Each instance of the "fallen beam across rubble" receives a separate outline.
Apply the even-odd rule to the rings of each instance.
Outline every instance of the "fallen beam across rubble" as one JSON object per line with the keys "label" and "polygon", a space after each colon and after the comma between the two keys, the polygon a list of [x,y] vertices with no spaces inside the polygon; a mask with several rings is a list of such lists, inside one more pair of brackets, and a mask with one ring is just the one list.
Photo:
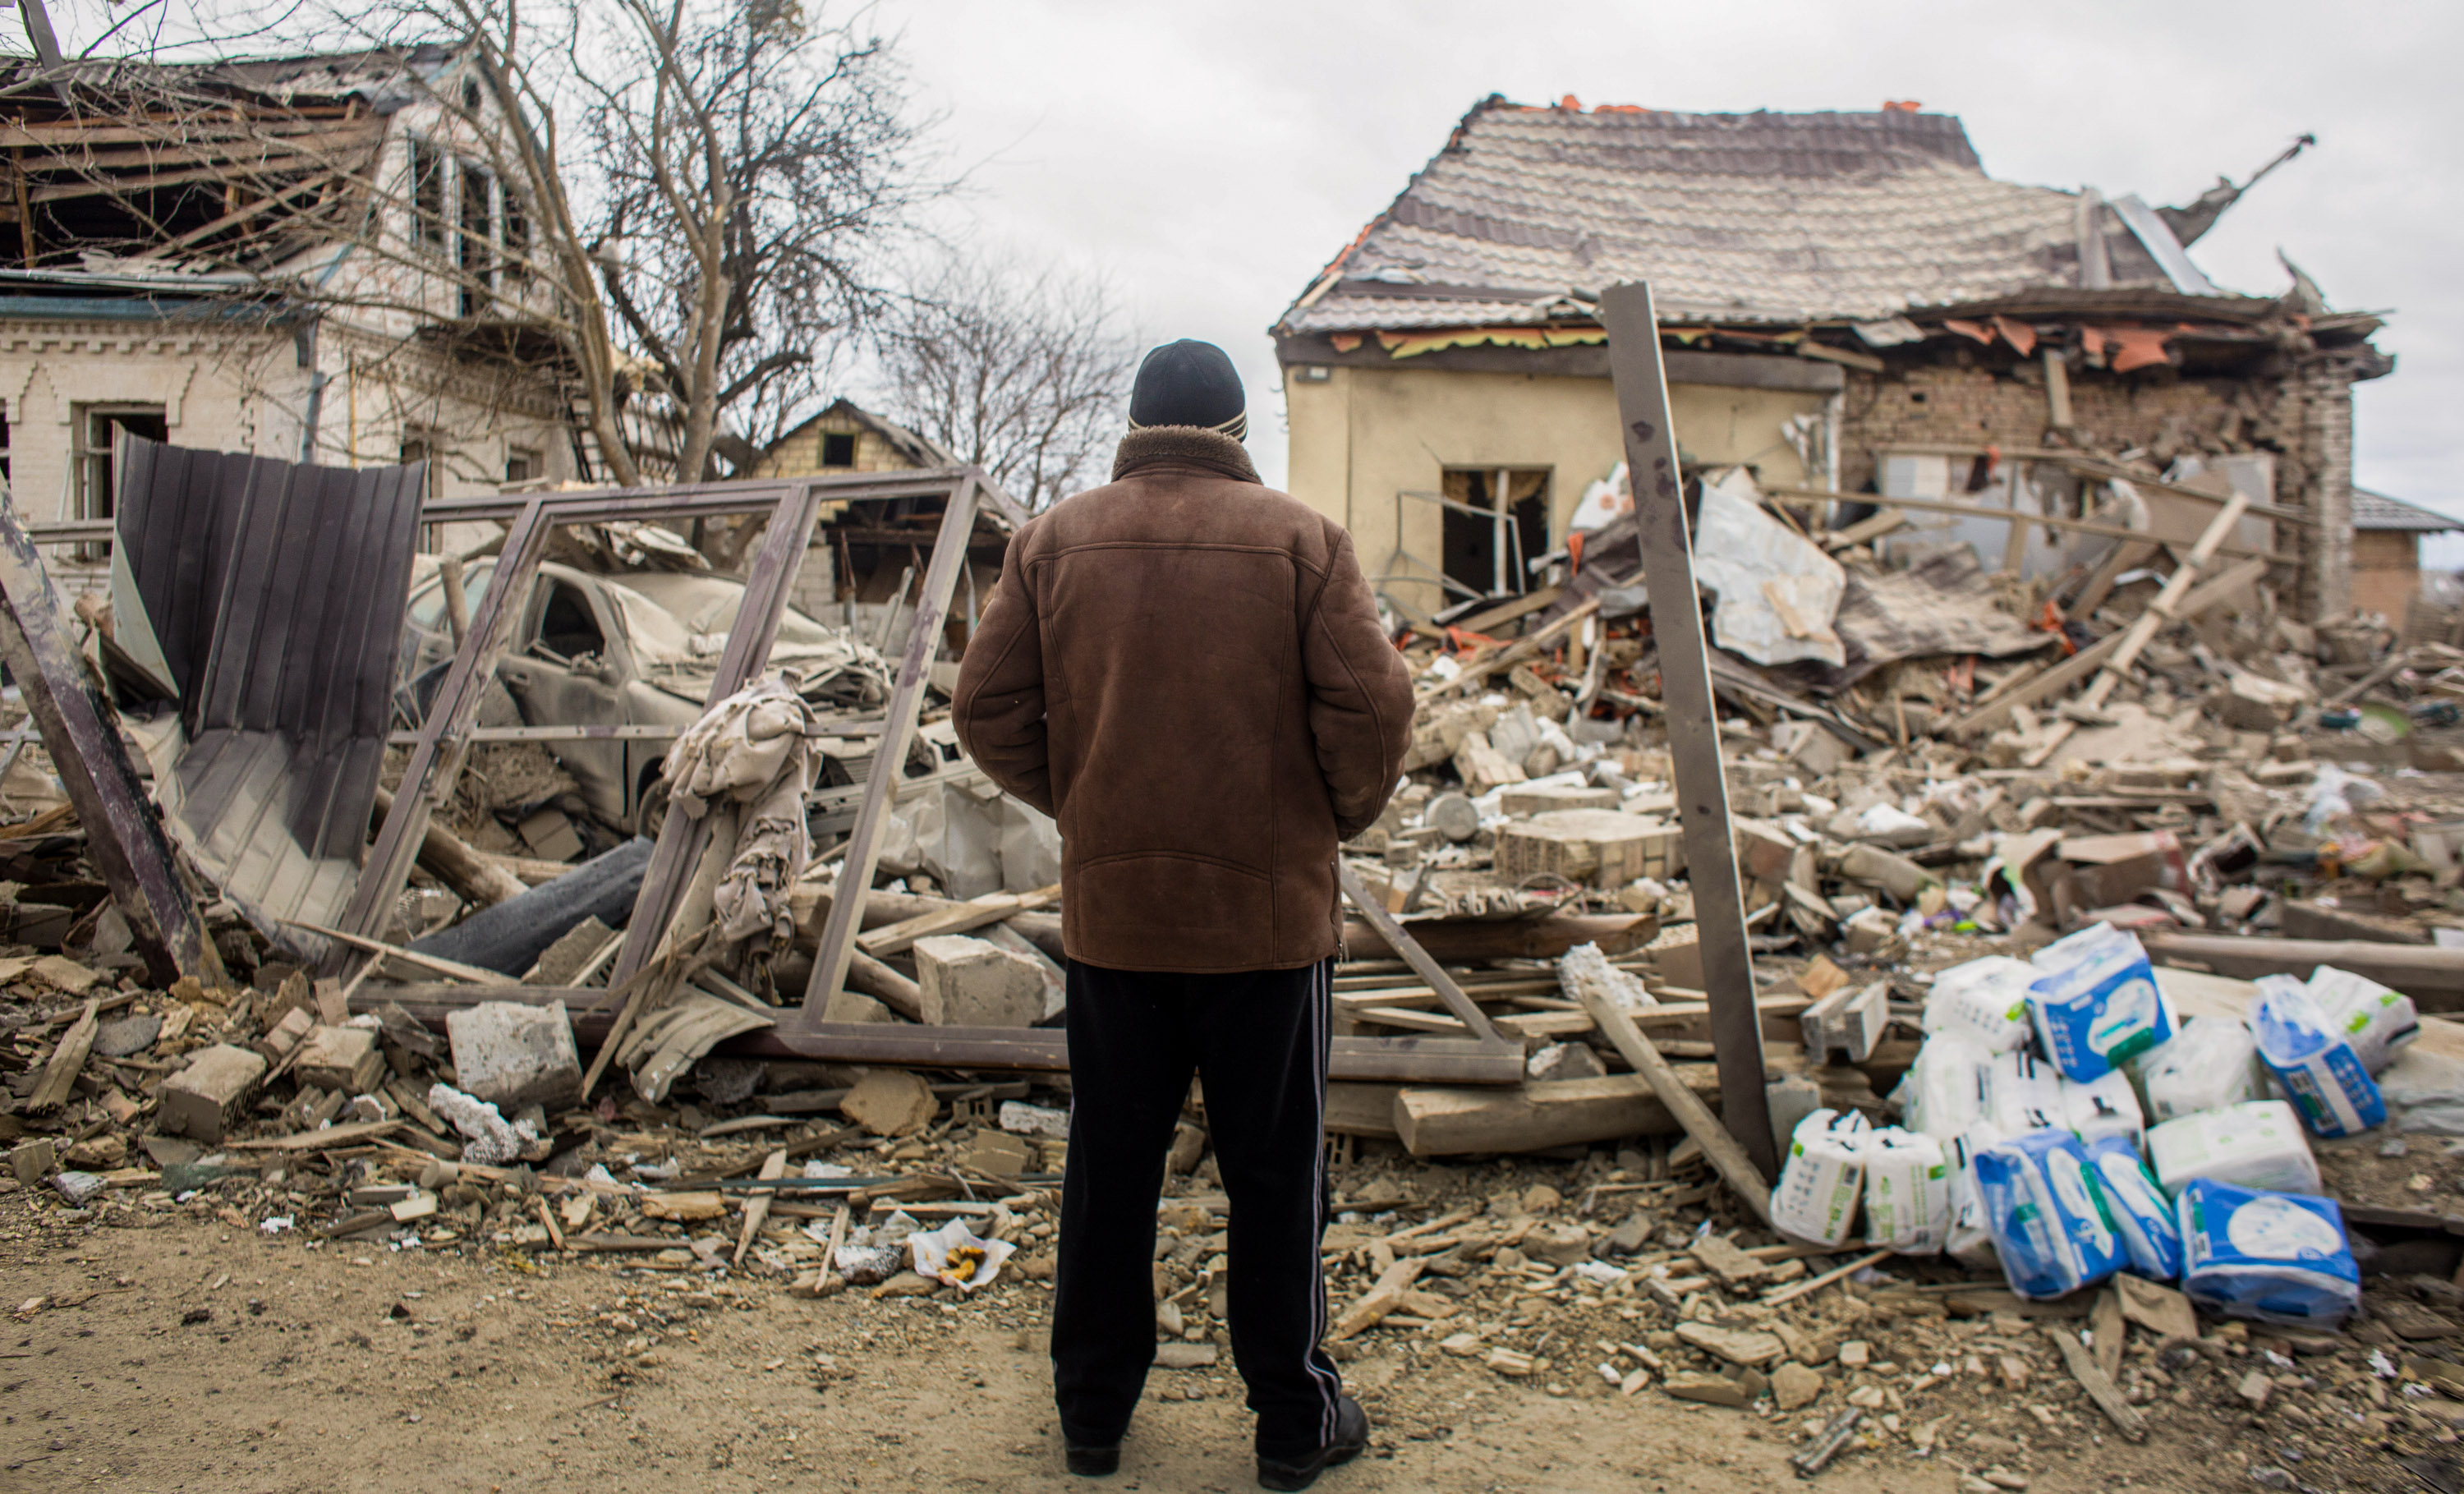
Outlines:
{"label": "fallen beam across rubble", "polygon": [[[769,1028],[727,1040],[710,1050],[715,1056],[919,1067],[1061,1073],[1068,1068],[1066,1033],[1052,1028],[932,1026],[913,1023],[812,1023],[798,1029]],[[1379,1038],[1341,1037],[1332,1040],[1330,1078],[1346,1082],[1489,1086],[1517,1086],[1525,1076],[1520,1046],[1493,1046],[1464,1039],[1416,1037]],[[540,1005],[561,1000],[568,1009],[579,1046],[595,1047],[605,1041],[618,1015],[606,989],[539,986],[370,985],[352,994],[353,1012],[376,1012],[394,1002],[431,1028],[442,1031],[450,1013],[493,1000]]]}
{"label": "fallen beam across rubble", "polygon": [[2249,978],[2279,973],[2306,978],[2318,966],[2327,965],[2366,977],[2406,994],[2426,1010],[2464,1010],[2464,949],[2350,940],[2316,940],[2150,931],[2140,935],[2143,944],[2157,962],[2180,961],[2201,966],[2221,975]]}

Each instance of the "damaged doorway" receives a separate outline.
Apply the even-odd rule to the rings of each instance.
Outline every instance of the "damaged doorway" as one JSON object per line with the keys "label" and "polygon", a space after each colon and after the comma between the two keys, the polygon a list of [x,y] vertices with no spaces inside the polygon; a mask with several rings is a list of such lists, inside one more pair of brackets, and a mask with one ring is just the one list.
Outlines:
{"label": "damaged doorway", "polygon": [[1441,565],[1447,579],[1471,592],[1490,596],[1521,594],[1531,587],[1528,560],[1549,553],[1549,469],[1469,468],[1446,470],[1443,480]]}

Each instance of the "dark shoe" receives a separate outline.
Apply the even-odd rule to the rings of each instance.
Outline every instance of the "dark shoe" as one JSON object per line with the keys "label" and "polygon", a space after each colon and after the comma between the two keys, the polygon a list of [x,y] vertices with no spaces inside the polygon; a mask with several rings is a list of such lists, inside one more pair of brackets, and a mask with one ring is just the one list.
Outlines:
{"label": "dark shoe", "polygon": [[1326,1468],[1349,1462],[1366,1449],[1371,1425],[1363,1408],[1350,1395],[1340,1395],[1334,1439],[1311,1453],[1294,1460],[1270,1459],[1262,1455],[1258,1460],[1258,1483],[1264,1488],[1280,1492],[1309,1489]]}
{"label": "dark shoe", "polygon": [[1120,1459],[1120,1442],[1114,1441],[1107,1444],[1090,1444],[1066,1443],[1066,1465],[1070,1474],[1082,1477],[1096,1478],[1108,1477],[1117,1472]]}

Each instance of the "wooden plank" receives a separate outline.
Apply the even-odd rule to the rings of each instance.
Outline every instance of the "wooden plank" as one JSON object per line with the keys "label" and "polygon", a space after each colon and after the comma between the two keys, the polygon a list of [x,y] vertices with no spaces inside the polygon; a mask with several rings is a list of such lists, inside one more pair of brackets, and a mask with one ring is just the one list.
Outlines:
{"label": "wooden plank", "polygon": [[262,1140],[227,1141],[221,1144],[224,1150],[242,1151],[280,1151],[318,1152],[354,1145],[392,1134],[406,1124],[402,1119],[350,1123]]}
{"label": "wooden plank", "polygon": [[2147,1434],[2145,1415],[2132,1404],[2074,1334],[2057,1326],[2044,1329],[2044,1335],[2054,1343],[2075,1379],[2128,1440],[2143,1441]]}
{"label": "wooden plank", "polygon": [[[1676,1134],[1682,1130],[1650,1083],[1639,1075],[1622,1074],[1589,1079],[1524,1084],[1518,1088],[1470,1088],[1408,1087],[1398,1090],[1394,1103],[1394,1129],[1408,1152],[1421,1157],[1523,1152],[1645,1135]],[[1713,1065],[1690,1064],[1682,1072],[1684,1083],[1709,1093],[1719,1083]]]}
{"label": "wooden plank", "polygon": [[[1675,1119],[1697,1143],[1729,1187],[1768,1224],[1771,1219],[1769,1183],[1755,1159],[1685,1085],[1672,1065],[1640,1034],[1632,1017],[1596,987],[1585,987],[1585,1000],[1595,1021],[1616,1048],[1645,1080]],[[1715,1043],[1721,1038],[1717,1005],[1712,1010]],[[1760,1029],[1757,1016],[1754,1033],[1758,1050]],[[1726,1101],[1725,1072],[1722,1092]]]}
{"label": "wooden plank", "polygon": [[[772,511],[703,706],[706,711],[751,684],[767,661],[798,569],[807,551],[821,501],[813,485],[802,484],[781,496]],[[668,934],[712,835],[711,815],[696,819],[675,812],[665,817],[626,930],[626,937],[610,972],[610,983],[622,982],[646,965]]]}
{"label": "wooden plank", "polygon": [[[746,1202],[742,1226],[732,1263],[739,1267],[769,1213],[774,1194],[766,1190],[754,1194]],[[783,1148],[769,1153],[765,1157],[759,1175],[759,1180],[775,1180],[783,1176],[788,1153]]]}
{"label": "wooden plank", "polygon": [[99,999],[87,1000],[78,1018],[61,1037],[27,1102],[27,1110],[38,1113],[60,1109],[66,1102],[90,1054],[99,1030]]}
{"label": "wooden plank", "polygon": [[2224,538],[2247,511],[2249,499],[2236,493],[2209,525],[2144,613],[2127,629],[2118,649],[2107,660],[2099,678],[2092,683],[2081,702],[2091,711],[2100,709],[2110,693],[2125,677],[2145,648],[2162,627],[2176,620],[2183,603],[2200,572],[2211,564]]}
{"label": "wooden plank", "polygon": [[[381,932],[407,880],[435,807],[450,794],[468,751],[467,734],[526,604],[548,534],[543,494],[531,494],[509,531],[491,584],[424,722],[420,741],[411,749],[391,807],[366,858],[353,894],[339,920],[342,929],[371,939]],[[329,973],[361,963],[339,953],[324,962]]]}
{"label": "wooden plank", "polygon": [[1423,704],[1471,688],[1485,681],[1489,675],[1538,656],[1548,646],[1598,609],[1600,598],[1592,596],[1539,629],[1485,657],[1473,659],[1456,677],[1419,692],[1416,699]]}
{"label": "wooden plank", "polygon": [[1061,887],[1055,884],[1025,893],[992,892],[949,908],[934,910],[905,920],[858,934],[855,945],[863,954],[880,958],[907,951],[921,938],[963,933],[1006,919],[1015,913],[1046,908],[1060,900]]}
{"label": "wooden plank", "polygon": [[1491,628],[1550,605],[1562,595],[1562,587],[1548,586],[1528,593],[1512,601],[1483,611],[1448,626],[1464,633],[1485,634]]}
{"label": "wooden plank", "polygon": [[[882,736],[842,861],[838,886],[852,892],[869,890],[876,868],[892,793],[914,734],[930,667],[940,647],[942,624],[967,552],[967,539],[980,497],[991,481],[973,469],[951,492],[915,604],[906,648],[886,713]],[[834,898],[818,945],[802,1012],[781,1025],[792,1030],[818,1022],[831,994],[842,988],[855,946],[863,901],[854,895]]]}
{"label": "wooden plank", "polygon": [[2306,977],[2322,963],[2361,975],[2410,996],[2427,1011],[2464,1007],[2464,950],[2357,940],[2319,940],[2151,931],[2141,936],[2151,956],[2159,961],[2175,960],[2190,962],[2225,976],[2250,979],[2272,973]]}
{"label": "wooden plank", "polygon": [[159,817],[121,736],[116,714],[88,674],[52,580],[5,487],[0,487],[0,657],[16,684],[87,839],[87,852],[114,895],[154,985],[166,987],[185,975],[215,987],[227,979],[219,956],[183,878]]}
{"label": "wooden plank", "polygon": [[1599,302],[1617,401],[1661,675],[1661,694],[1721,1079],[1722,1111],[1730,1133],[1761,1178],[1776,1176],[1778,1160],[1769,1119],[1760,1028],[1710,677],[1707,642],[1695,576],[1656,316],[1648,284],[1628,283],[1608,287]]}
{"label": "wooden plank", "polygon": [[[2122,526],[1992,506],[1864,494],[1839,494],[1821,490],[1789,487],[1766,488],[1765,495],[1798,507],[1861,499],[1888,505],[1892,509],[2043,526],[2068,532],[2144,541],[2149,538],[2147,532]],[[2257,557],[2289,564],[2296,562],[2296,557],[2237,544],[2222,545],[2223,553]],[[2209,502],[2221,501],[2209,494]]]}
{"label": "wooden plank", "polygon": [[1484,1045],[1494,1048],[1508,1044],[1452,978],[1362,884],[1353,868],[1338,856],[1336,869],[1343,893],[1377,932],[1380,937],[1427,983],[1462,1025]]}

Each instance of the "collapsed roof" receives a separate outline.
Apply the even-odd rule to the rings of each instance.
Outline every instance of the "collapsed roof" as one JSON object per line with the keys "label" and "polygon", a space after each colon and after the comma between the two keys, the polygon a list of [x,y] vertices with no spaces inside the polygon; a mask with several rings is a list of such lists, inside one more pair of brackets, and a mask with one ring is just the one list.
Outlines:
{"label": "collapsed roof", "polygon": [[1956,117],[1896,109],[1869,112],[1690,114],[1619,106],[1525,106],[1491,95],[1466,114],[1441,150],[1283,317],[1278,334],[1543,322],[1589,316],[1598,287],[1623,280],[1649,280],[1662,319],[1745,324],[1885,319],[1917,309],[1974,305],[2057,290],[2097,292],[2100,299],[2225,299],[2190,261],[2169,222],[2203,230],[2212,219],[2119,199],[1991,179]]}

